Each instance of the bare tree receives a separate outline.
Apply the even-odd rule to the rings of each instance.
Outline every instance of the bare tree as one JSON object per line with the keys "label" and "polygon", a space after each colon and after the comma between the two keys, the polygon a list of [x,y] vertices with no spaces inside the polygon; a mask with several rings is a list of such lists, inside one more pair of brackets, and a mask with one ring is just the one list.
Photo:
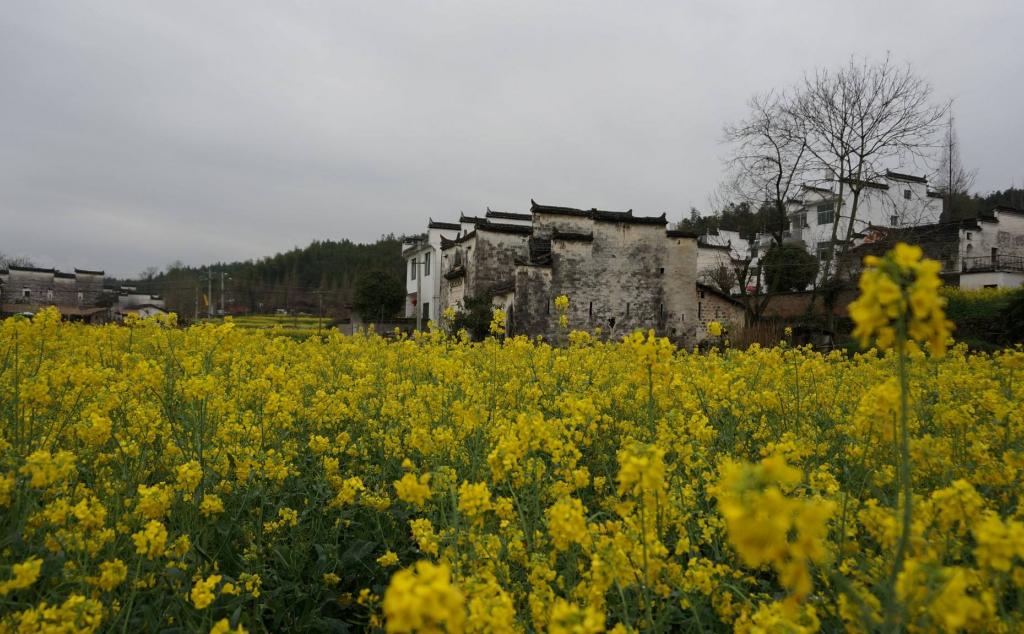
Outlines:
{"label": "bare tree", "polygon": [[808,135],[808,152],[837,179],[835,222],[832,227],[831,243],[835,252],[823,269],[822,286],[827,289],[843,280],[854,233],[865,223],[858,221],[858,211],[866,189],[873,187],[889,167],[927,158],[935,145],[934,139],[949,108],[948,102],[934,104],[932,96],[932,86],[907,66],[896,66],[887,57],[877,62],[854,58],[838,70],[819,70],[805,77],[795,102],[794,116],[801,120]]}
{"label": "bare tree", "polygon": [[[771,235],[773,244],[781,246],[788,226],[787,204],[799,192],[814,157],[809,152],[807,130],[791,97],[785,93],[769,92],[753,96],[748,102],[749,113],[742,122],[724,127],[725,139],[732,148],[727,162],[730,174],[724,190],[731,199],[738,199],[754,208],[766,208],[770,210],[770,219],[765,229]],[[761,287],[760,270],[750,266],[752,262],[748,261],[737,264],[731,272],[739,289],[740,298],[746,309],[745,319],[748,325],[758,320],[768,306],[773,294]]]}
{"label": "bare tree", "polygon": [[725,138],[732,148],[728,163],[731,174],[726,188],[732,196],[757,208],[767,204],[771,208],[773,217],[768,229],[776,243],[781,244],[788,222],[786,204],[800,188],[807,173],[812,156],[808,150],[807,132],[798,111],[786,95],[770,92],[752,97],[748,103],[749,115],[743,122],[725,127]]}
{"label": "bare tree", "polygon": [[945,210],[948,216],[954,218],[959,216],[965,202],[975,181],[977,170],[968,170],[963,165],[958,137],[956,133],[952,111],[950,110],[942,149],[943,153],[937,176],[938,189],[943,195],[946,206]]}
{"label": "bare tree", "polygon": [[731,295],[737,284],[738,278],[737,272],[732,265],[720,261],[716,265],[707,267],[698,274],[702,282],[717,289],[727,295]]}
{"label": "bare tree", "polygon": [[31,267],[35,266],[33,261],[28,256],[17,256],[7,255],[1,252],[0,253],[0,270],[6,270],[9,266],[22,267]]}

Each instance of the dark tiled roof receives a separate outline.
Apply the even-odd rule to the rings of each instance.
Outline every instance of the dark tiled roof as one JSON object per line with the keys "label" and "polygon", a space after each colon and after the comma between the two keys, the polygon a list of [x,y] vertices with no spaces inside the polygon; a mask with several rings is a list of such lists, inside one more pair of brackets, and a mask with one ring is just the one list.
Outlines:
{"label": "dark tiled roof", "polygon": [[541,205],[531,199],[531,213],[535,213],[581,217],[587,217],[597,221],[636,224],[667,225],[666,213],[654,217],[634,216],[631,209],[624,212],[605,211],[594,208],[587,210],[565,207]]}
{"label": "dark tiled roof", "polygon": [[515,290],[515,283],[514,278],[493,284],[490,288],[490,294],[495,295],[504,294]]}
{"label": "dark tiled roof", "polygon": [[76,275],[72,273],[57,272],[53,273],[55,278],[68,279],[75,279]]}
{"label": "dark tiled roof", "polygon": [[593,233],[563,232],[556,230],[553,233],[552,240],[584,242],[593,242]]}
{"label": "dark tiled roof", "polygon": [[485,223],[489,221],[485,218],[477,216],[468,216],[464,214],[460,214],[460,223],[472,223],[476,224]]}
{"label": "dark tiled roof", "polygon": [[75,274],[92,275],[104,275],[104,271],[88,270],[76,268],[74,270]]}
{"label": "dark tiled roof", "polygon": [[905,174],[887,170],[886,173],[886,178],[920,183],[927,183],[927,178],[925,177]]}
{"label": "dark tiled roof", "polygon": [[486,213],[486,218],[492,218],[508,220],[517,220],[528,221],[532,220],[532,215],[527,213],[518,213],[495,211],[491,210],[488,206]]}
{"label": "dark tiled roof", "polygon": [[469,240],[476,237],[476,230],[475,230],[457,238],[456,238],[455,242],[460,244]]}
{"label": "dark tiled roof", "polygon": [[825,188],[804,184],[802,187],[807,190],[814,191],[821,193],[825,193],[832,194],[833,192],[830,188]]}
{"label": "dark tiled roof", "polygon": [[859,181],[855,179],[843,179],[843,182],[850,185],[858,185],[862,187],[865,187],[883,190],[889,190],[889,185],[884,183],[880,183],[869,181]]}
{"label": "dark tiled roof", "polygon": [[699,237],[697,233],[689,231],[675,229],[671,229],[666,231],[666,236],[670,238],[683,238],[696,239]]}
{"label": "dark tiled roof", "polygon": [[57,271],[52,268],[47,268],[27,267],[21,266],[11,265],[8,267],[10,271],[29,272],[46,273],[54,273]]}
{"label": "dark tiled roof", "polygon": [[944,194],[942,192],[934,191],[928,191],[927,193],[927,197],[934,198],[944,198]]}
{"label": "dark tiled roof", "polygon": [[449,280],[456,279],[465,275],[465,267],[460,264],[453,267],[447,272],[443,274],[444,278]]}
{"label": "dark tiled roof", "polygon": [[698,244],[700,248],[730,251],[731,247],[728,245],[722,245],[710,244],[698,238]]}
{"label": "dark tiled roof", "polygon": [[939,243],[947,243],[954,244],[959,242],[959,233],[961,229],[968,229],[977,228],[972,218],[941,223],[903,227],[883,227],[870,225],[865,235],[871,232],[878,232],[884,235],[885,239],[859,245],[855,248],[858,253],[880,254],[891,248],[893,241],[900,241],[912,244],[923,245]]}
{"label": "dark tiled roof", "polygon": [[531,198],[531,213],[538,213],[554,215],[562,215],[582,217],[590,217],[590,212],[574,208],[545,205],[540,205]]}
{"label": "dark tiled roof", "polygon": [[487,231],[525,235],[532,234],[532,227],[528,226],[500,223],[494,223],[487,221],[476,225],[476,231]]}
{"label": "dark tiled roof", "polygon": [[441,249],[444,250],[453,247],[457,244],[457,240],[451,240],[441,235]]}
{"label": "dark tiled roof", "polygon": [[997,211],[1000,213],[1005,213],[1020,214],[1024,213],[1024,211],[1012,206],[1003,204],[999,204],[994,207],[992,211]]}
{"label": "dark tiled roof", "polygon": [[459,231],[461,228],[460,224],[456,223],[452,223],[436,221],[429,219],[428,228],[435,229],[443,229]]}
{"label": "dark tiled roof", "polygon": [[718,288],[698,282],[696,286],[698,290],[715,295],[739,306],[743,306],[742,302],[728,294],[724,293]]}

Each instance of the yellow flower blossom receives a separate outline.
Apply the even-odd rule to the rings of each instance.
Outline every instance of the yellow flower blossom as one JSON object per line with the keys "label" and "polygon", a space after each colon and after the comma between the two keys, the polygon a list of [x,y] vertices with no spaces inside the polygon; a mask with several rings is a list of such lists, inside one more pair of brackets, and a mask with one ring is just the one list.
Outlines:
{"label": "yellow flower blossom", "polygon": [[464,631],[466,619],[465,599],[458,587],[452,584],[450,568],[444,564],[436,565],[427,561],[419,561],[414,567],[402,570],[393,575],[384,596],[383,605],[386,631],[395,633],[414,632],[447,632],[454,634]]}

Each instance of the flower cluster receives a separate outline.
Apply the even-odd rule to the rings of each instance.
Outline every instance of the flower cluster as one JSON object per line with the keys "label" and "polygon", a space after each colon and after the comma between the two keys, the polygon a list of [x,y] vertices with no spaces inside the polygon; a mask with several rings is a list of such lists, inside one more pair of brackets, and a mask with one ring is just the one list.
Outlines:
{"label": "flower cluster", "polygon": [[[630,632],[653,631],[1019,631],[1024,625],[1024,407],[1024,348],[969,354],[961,344],[924,363],[916,350],[821,354],[795,346],[701,353],[681,350],[648,331],[611,342],[587,333],[567,333],[557,345],[504,335],[471,344],[440,329],[408,336],[326,334],[298,339],[284,333],[208,324],[179,329],[166,321],[136,320],[128,327],[65,323],[49,310],[32,318],[0,321],[0,586],[0,631],[190,631],[206,633],[301,631]],[[915,253],[903,250],[879,261],[865,315],[883,315],[869,335],[931,342],[941,329],[929,270]],[[558,299],[555,309],[571,317],[574,304]]]}
{"label": "flower cluster", "polygon": [[938,293],[942,283],[938,274],[942,266],[936,261],[922,258],[922,251],[920,247],[900,243],[882,258],[867,256],[864,261],[866,268],[859,281],[861,296],[849,305],[849,313],[855,324],[853,335],[865,346],[874,338],[878,347],[883,349],[893,347],[902,339],[927,343],[936,357],[943,353],[954,324],[946,319],[943,309],[946,300]]}

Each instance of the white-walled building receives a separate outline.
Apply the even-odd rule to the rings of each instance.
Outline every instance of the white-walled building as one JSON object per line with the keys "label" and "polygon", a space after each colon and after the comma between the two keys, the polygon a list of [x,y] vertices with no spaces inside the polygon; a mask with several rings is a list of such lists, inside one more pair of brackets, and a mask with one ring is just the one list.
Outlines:
{"label": "white-walled building", "polygon": [[118,295],[115,310],[115,317],[121,321],[129,314],[144,318],[167,313],[164,300],[160,295],[138,292],[137,288],[132,286],[121,286],[117,291]]}
{"label": "white-walled building", "polygon": [[403,245],[402,257],[405,261],[406,297],[404,315],[409,318],[421,316],[424,327],[430,319],[438,323],[440,315],[440,286],[441,276],[439,264],[442,239],[454,240],[461,234],[463,227],[461,223],[436,222],[431,219],[428,223],[427,233],[419,238],[407,240]]}
{"label": "white-walled building", "polygon": [[[929,191],[926,178],[888,171],[883,180],[866,184],[862,189],[852,233],[856,234],[873,227],[905,227],[938,223],[942,210],[941,195]],[[823,259],[829,258],[832,252],[833,228],[837,225],[836,235],[839,240],[845,239],[850,222],[849,211],[852,207],[853,195],[848,187],[844,187],[844,200],[837,205],[838,187],[831,189],[806,186],[802,189],[802,198],[789,203],[787,210],[790,220],[790,238],[802,240],[809,252]]]}
{"label": "white-walled building", "polygon": [[[938,224],[942,211],[942,195],[929,190],[926,177],[887,171],[881,179],[863,184],[851,233],[855,237],[878,228],[902,228]],[[834,249],[832,238],[834,229],[837,241],[845,240],[850,223],[850,210],[853,205],[853,195],[848,184],[843,186],[843,199],[839,200],[839,184],[835,182],[829,187],[803,185],[798,195],[787,201],[787,213],[789,220],[789,229],[783,233],[786,243],[800,244],[823,263],[831,260]],[[752,246],[751,255],[755,267],[759,256],[765,253],[773,241],[772,234],[758,234]]]}
{"label": "white-walled building", "polygon": [[[735,271],[741,263],[750,257],[750,241],[741,237],[739,232],[730,230],[718,229],[707,233],[698,237],[697,267],[698,279],[700,283],[718,288],[721,280],[717,279],[720,271],[723,267],[730,271]],[[738,281],[733,288],[733,292],[739,292]]]}
{"label": "white-walled building", "polygon": [[1013,287],[1024,285],[1024,211],[1006,206],[997,206],[990,213],[978,215],[976,229],[965,228],[961,230],[961,238],[959,242],[960,272],[959,284],[962,288]]}
{"label": "white-walled building", "polygon": [[873,227],[861,233],[856,242],[855,255],[859,258],[867,254],[880,255],[898,241],[920,246],[927,257],[942,263],[941,275],[947,283],[966,289],[1018,287],[1024,284],[1024,212],[1010,207],[999,206],[975,217],[955,221],[908,227]]}
{"label": "white-walled building", "polygon": [[406,295],[404,314],[408,319],[422,315],[422,326],[426,327],[428,321],[439,322],[444,307],[441,300],[442,268],[442,243],[452,243],[459,241],[467,249],[472,250],[474,235],[478,225],[503,226],[531,226],[532,214],[495,211],[487,207],[484,216],[469,216],[462,213],[458,222],[440,222],[429,219],[427,233],[419,238],[407,240],[403,246],[403,257],[405,261]]}

